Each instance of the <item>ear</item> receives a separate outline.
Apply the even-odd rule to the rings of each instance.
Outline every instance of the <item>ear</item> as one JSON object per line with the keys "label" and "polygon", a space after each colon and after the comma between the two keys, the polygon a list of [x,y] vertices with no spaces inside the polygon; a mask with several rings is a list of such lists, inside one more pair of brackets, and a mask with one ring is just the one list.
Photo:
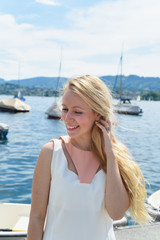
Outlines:
{"label": "ear", "polygon": [[100,120],[102,116],[99,114],[98,113],[95,120],[98,121]]}

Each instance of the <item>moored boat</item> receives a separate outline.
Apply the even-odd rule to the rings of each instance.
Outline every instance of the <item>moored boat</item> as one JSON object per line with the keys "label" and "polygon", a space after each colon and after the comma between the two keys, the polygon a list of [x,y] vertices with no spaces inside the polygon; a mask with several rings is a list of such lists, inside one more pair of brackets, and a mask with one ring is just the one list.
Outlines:
{"label": "moored boat", "polygon": [[[57,98],[55,95],[54,102],[45,112],[48,116],[49,119],[54,119],[58,120],[61,119],[61,111],[60,106],[57,102]],[[59,72],[57,80],[57,85],[55,90],[57,93],[58,97],[60,96],[60,92],[59,85],[61,77],[60,78],[61,73],[62,59],[62,47],[61,50],[60,60],[59,67]]]}
{"label": "moored boat", "polygon": [[[6,203],[0,203],[0,240],[26,240],[27,236],[27,231],[28,227],[30,210],[31,206],[30,204],[24,204]],[[119,220],[113,221],[113,226],[116,227],[124,226],[126,225],[128,221],[126,217],[123,217],[123,218]]]}
{"label": "moored boat", "polygon": [[147,200],[148,205],[147,206],[147,210],[149,214],[150,214],[154,221],[160,221],[160,190],[159,190],[155,192],[151,195],[150,196]]}
{"label": "moored boat", "polygon": [[47,109],[45,113],[47,114],[49,119],[58,119],[56,120],[61,119],[61,111],[59,106],[56,102],[51,105],[53,106],[51,106]]}
{"label": "moored boat", "polygon": [[121,99],[122,102],[118,103],[113,105],[113,108],[114,112],[121,114],[136,115],[140,115],[142,114],[142,110],[139,106],[135,105],[130,102],[130,99]]}
{"label": "moored boat", "polygon": [[30,204],[19,204],[5,203],[1,203],[0,206],[0,240],[25,240],[27,236],[27,231],[29,219],[30,208]]}
{"label": "moored boat", "polygon": [[8,133],[9,127],[7,124],[1,123],[0,124],[0,139],[6,139]]}
{"label": "moored boat", "polygon": [[[123,55],[123,51],[122,51],[120,59],[120,66],[121,70],[120,77],[120,94],[119,92],[120,97],[119,102],[117,104],[113,104],[113,108],[114,112],[119,113],[117,114],[122,114],[137,115],[141,115],[142,113],[142,109],[138,106],[131,103],[131,99],[130,98],[122,97],[122,88],[123,90],[122,84],[123,80],[122,67]],[[117,82],[118,75],[116,76],[116,80]],[[114,87],[113,90],[115,87],[114,85]],[[116,83],[115,84],[116,86]]]}
{"label": "moored boat", "polygon": [[25,102],[17,98],[6,98],[8,99],[1,100],[0,103],[0,111],[9,112],[14,112],[12,113],[21,112],[29,112],[31,108],[30,107],[30,106],[25,103],[23,103]]}

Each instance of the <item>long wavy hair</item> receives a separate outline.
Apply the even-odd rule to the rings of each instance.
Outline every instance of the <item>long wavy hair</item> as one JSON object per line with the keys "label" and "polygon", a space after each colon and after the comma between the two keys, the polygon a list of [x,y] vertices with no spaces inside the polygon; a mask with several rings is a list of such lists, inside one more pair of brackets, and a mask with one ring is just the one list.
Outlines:
{"label": "long wavy hair", "polygon": [[[150,219],[146,209],[145,202],[147,196],[145,188],[145,183],[144,178],[140,169],[137,163],[133,159],[126,146],[115,138],[112,129],[111,132],[111,137],[114,153],[118,164],[121,177],[129,196],[130,204],[129,210],[127,212],[133,219],[141,224],[149,221]],[[96,77],[90,75],[82,76],[70,79],[64,89],[64,91],[70,89],[77,94],[90,106],[92,110],[101,115],[102,120],[103,119],[109,120],[113,119],[112,97],[111,93],[109,89],[103,81]],[[91,149],[97,156],[99,160],[102,169],[106,174],[107,158],[104,148],[104,142],[102,132],[100,128],[95,124],[94,125],[92,130],[91,143]]]}

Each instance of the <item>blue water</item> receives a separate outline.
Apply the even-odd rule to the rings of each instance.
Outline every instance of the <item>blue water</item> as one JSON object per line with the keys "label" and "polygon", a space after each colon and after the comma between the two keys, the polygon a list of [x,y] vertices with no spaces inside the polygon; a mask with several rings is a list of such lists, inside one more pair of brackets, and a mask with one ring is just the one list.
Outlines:
{"label": "blue water", "polygon": [[[31,106],[31,111],[27,113],[21,113],[15,114],[0,112],[0,121],[9,125],[8,141],[0,141],[0,202],[30,203],[31,199],[32,178],[34,169],[41,147],[52,138],[56,138],[61,135],[65,135],[66,131],[63,122],[61,121],[47,119],[45,112],[46,109],[51,106],[54,98],[44,97],[26,97],[26,103]],[[147,193],[149,195],[160,188],[160,126],[159,122],[160,116],[160,102],[146,101],[141,101],[137,103],[144,111],[143,116],[116,115],[118,122],[118,126],[116,130],[116,134],[122,142],[126,144],[134,157],[139,164],[145,178],[149,182],[150,186],[147,186]],[[1,94],[0,99],[6,98],[9,96],[2,96]]]}

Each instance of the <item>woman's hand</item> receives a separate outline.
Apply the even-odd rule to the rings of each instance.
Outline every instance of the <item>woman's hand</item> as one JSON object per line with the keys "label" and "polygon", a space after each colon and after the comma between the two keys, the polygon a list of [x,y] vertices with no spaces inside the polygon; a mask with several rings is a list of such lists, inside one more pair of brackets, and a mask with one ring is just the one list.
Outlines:
{"label": "woman's hand", "polygon": [[[122,180],[120,174],[117,160],[113,150],[112,142],[112,138],[111,127],[112,125],[110,121],[101,120],[96,122],[96,124],[102,131],[104,139],[104,147],[106,151],[107,160],[106,165],[107,163],[107,172],[105,198],[105,205],[108,212],[108,213],[112,219],[116,220],[122,218],[126,210],[128,209],[129,205],[129,199],[128,194],[125,188]],[[117,126],[117,123],[112,124]]]}
{"label": "woman's hand", "polygon": [[100,121],[96,121],[97,126],[101,129],[105,137],[106,132],[108,134],[109,134],[111,129],[111,122],[108,120],[98,120]]}
{"label": "woman's hand", "polygon": [[99,120],[101,121],[96,121],[96,125],[101,129],[103,134],[105,147],[106,153],[107,155],[111,150],[112,152],[112,143],[111,130],[112,124],[110,120]]}

